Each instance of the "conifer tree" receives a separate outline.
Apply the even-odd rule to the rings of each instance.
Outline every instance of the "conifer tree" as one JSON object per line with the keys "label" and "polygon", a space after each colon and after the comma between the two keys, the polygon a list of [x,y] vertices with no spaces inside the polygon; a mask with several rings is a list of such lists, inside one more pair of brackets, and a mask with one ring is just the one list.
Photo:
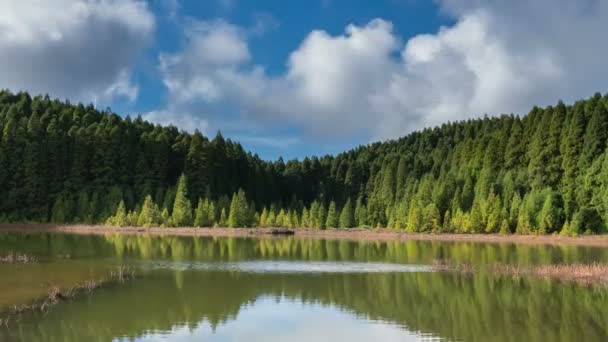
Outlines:
{"label": "conifer tree", "polygon": [[208,201],[207,199],[203,200],[202,198],[199,198],[196,210],[195,211],[194,226],[197,227],[206,227],[210,225],[208,214]]}
{"label": "conifer tree", "polygon": [[208,221],[208,225],[211,226],[215,226],[217,222],[217,212],[215,204],[213,201],[209,201],[208,208],[208,215],[207,213]]}
{"label": "conifer tree", "polygon": [[451,210],[450,212],[449,210],[445,212],[442,227],[444,232],[450,232],[454,231],[454,230],[452,222]]}
{"label": "conifer tree", "polygon": [[238,227],[245,227],[249,225],[249,210],[245,194],[243,190],[239,190],[238,193],[234,194],[231,201],[229,214],[228,221],[228,226],[233,228]]}
{"label": "conifer tree", "polygon": [[128,225],[128,221],[126,209],[125,204],[123,200],[121,200],[118,206],[114,215],[108,220],[110,225],[118,226],[120,227],[124,227]]}
{"label": "conifer tree", "polygon": [[325,226],[328,228],[338,228],[339,220],[336,205],[334,201],[331,201],[329,207],[327,214],[326,222]]}
{"label": "conifer tree", "polygon": [[423,213],[420,207],[416,204],[411,204],[408,214],[407,225],[406,229],[410,232],[417,232],[423,230]]}
{"label": "conifer tree", "polygon": [[259,221],[258,223],[260,227],[267,227],[268,210],[265,206],[262,210],[262,213],[260,214]]}
{"label": "conifer tree", "polygon": [[218,223],[220,227],[227,227],[228,225],[228,220],[225,207],[224,209],[223,207],[221,210],[219,221],[219,223]]}
{"label": "conifer tree", "polygon": [[553,193],[549,193],[546,197],[541,210],[539,214],[538,223],[539,221],[539,231],[542,233],[551,233],[558,230],[562,227],[563,223],[563,209],[561,208],[561,204]]}
{"label": "conifer tree", "polygon": [[424,211],[423,222],[423,229],[426,231],[430,231],[435,232],[439,231],[440,227],[441,220],[439,211],[433,202],[427,205]]}
{"label": "conifer tree", "polygon": [[310,220],[309,212],[307,208],[305,206],[302,210],[301,220],[300,223],[300,227],[305,228],[309,228],[311,227]]}
{"label": "conifer tree", "polygon": [[368,222],[367,221],[367,211],[362,199],[363,198],[359,198],[356,203],[355,212],[354,211],[355,221],[355,225],[358,227],[363,227],[367,226]]}
{"label": "conifer tree", "polygon": [[352,206],[350,198],[346,201],[346,202],[340,214],[339,221],[339,227],[342,228],[350,228],[354,227],[354,215]]}
{"label": "conifer tree", "polygon": [[289,228],[290,224],[289,214],[284,209],[280,209],[280,210],[277,216],[276,217],[276,221],[278,226],[281,227]]}
{"label": "conifer tree", "polygon": [[147,195],[144,200],[141,210],[138,217],[137,225],[144,227],[152,227],[160,225],[161,221],[160,213],[160,209],[158,207],[154,202],[151,195]]}
{"label": "conifer tree", "polygon": [[266,227],[275,227],[277,224],[276,216],[274,210],[271,208],[269,211],[268,216],[266,222]]}
{"label": "conifer tree", "polygon": [[187,181],[185,175],[182,174],[179,179],[177,187],[175,199],[172,212],[172,223],[176,226],[191,226],[193,222],[192,215],[192,206],[187,194]]}

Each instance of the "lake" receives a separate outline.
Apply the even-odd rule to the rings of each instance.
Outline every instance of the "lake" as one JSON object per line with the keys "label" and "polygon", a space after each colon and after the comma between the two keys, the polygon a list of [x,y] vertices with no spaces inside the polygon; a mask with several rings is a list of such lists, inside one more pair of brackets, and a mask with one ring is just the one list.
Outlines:
{"label": "lake", "polygon": [[525,245],[435,241],[377,242],[294,238],[225,238],[130,235],[85,235],[50,233],[0,233],[0,254],[25,253],[36,257],[38,262],[22,264],[0,264],[0,312],[9,312],[11,306],[27,304],[45,296],[49,287],[69,288],[90,279],[106,279],[122,265],[136,271],[135,278],[109,284],[52,306],[45,311],[33,310],[16,315],[0,328],[0,341],[337,341],[603,341],[608,337],[608,291],[548,280],[499,276],[486,272],[472,273],[438,272],[431,266],[435,260],[448,260],[476,265],[499,263],[518,265],[589,262],[608,262],[608,249],[598,247]]}

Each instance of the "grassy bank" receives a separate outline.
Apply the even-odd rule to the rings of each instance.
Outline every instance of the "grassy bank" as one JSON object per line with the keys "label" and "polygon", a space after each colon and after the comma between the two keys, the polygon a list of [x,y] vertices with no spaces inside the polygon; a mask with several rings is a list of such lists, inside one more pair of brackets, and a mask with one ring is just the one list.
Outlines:
{"label": "grassy bank", "polygon": [[[294,237],[335,239],[356,240],[391,241],[423,240],[444,241],[455,241],[489,243],[547,244],[564,244],[588,246],[608,247],[608,235],[592,235],[575,237],[556,235],[513,235],[491,234],[446,234],[412,233],[397,230],[385,229],[330,229],[326,230],[304,229],[294,229]],[[238,237],[250,237],[270,235],[272,230],[268,228],[194,228],[190,227],[172,228],[111,227],[113,226],[29,224],[1,224],[0,231],[10,232],[52,232],[86,234],[106,234],[110,233],[129,234],[174,235],[191,236],[215,236]]]}

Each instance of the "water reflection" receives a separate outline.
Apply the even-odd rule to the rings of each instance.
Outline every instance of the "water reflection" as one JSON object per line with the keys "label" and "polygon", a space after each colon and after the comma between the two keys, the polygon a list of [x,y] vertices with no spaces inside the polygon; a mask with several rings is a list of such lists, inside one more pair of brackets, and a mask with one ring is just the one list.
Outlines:
{"label": "water reflection", "polygon": [[[608,335],[608,292],[541,280],[515,279],[482,274],[469,275],[450,273],[425,272],[425,265],[438,258],[477,263],[504,262],[527,264],[563,261],[606,261],[607,252],[602,249],[583,247],[551,247],[432,242],[383,243],[287,239],[185,238],[181,237],[34,235],[9,236],[0,234],[0,251],[23,251],[42,256],[42,266],[51,268],[58,276],[74,273],[71,263],[91,264],[93,268],[125,263],[142,266],[142,277],[127,283],[110,287],[55,307],[45,316],[37,313],[8,328],[0,328],[0,341],[83,341],[183,339],[192,340],[211,336],[214,340],[333,340],[344,338],[355,341],[358,336],[384,341],[395,337],[414,340],[436,338],[455,341],[603,341]],[[28,279],[39,288],[28,269],[35,265],[21,265],[18,270],[2,269],[1,292],[11,294],[6,279]],[[328,325],[341,333],[338,338],[323,330]],[[348,272],[335,272],[342,267],[352,267]],[[70,259],[57,257],[72,252]]]}
{"label": "water reflection", "polygon": [[[263,297],[240,311],[237,319],[215,328],[206,322],[201,324],[194,328],[186,326],[177,326],[166,332],[147,333],[133,340],[142,342],[161,341],[169,340],[174,341],[203,341],[207,340],[222,341],[262,341],[266,342],[301,341],[337,341],[342,340],[355,342],[376,340],[385,342],[400,341],[440,341],[440,338],[430,335],[410,332],[387,322],[368,321],[362,322],[343,310],[334,307],[317,304],[306,304],[283,298]],[[118,338],[117,341],[133,341],[131,337]]]}
{"label": "water reflection", "polygon": [[209,271],[223,271],[258,273],[308,273],[312,274],[325,273],[378,273],[401,272],[433,272],[433,266],[427,265],[396,264],[373,262],[368,263],[356,262],[323,262],[309,261],[305,262],[289,261],[254,261],[232,262],[177,262],[155,261],[154,262],[146,263],[139,265],[142,269],[170,269],[178,271],[190,270]]}
{"label": "water reflection", "polygon": [[123,259],[132,258],[154,260],[158,259],[212,261],[274,260],[321,261],[351,261],[414,264],[429,264],[436,259],[449,259],[476,265],[482,264],[503,263],[529,265],[538,264],[589,262],[608,262],[608,248],[567,245],[554,246],[532,245],[502,243],[498,244],[469,242],[421,241],[392,242],[364,241],[328,240],[308,238],[223,238],[167,236],[127,235],[111,234],[103,236],[41,233],[31,234],[0,233],[0,251],[16,251],[54,260],[67,257],[74,258],[92,258],[109,257]]}

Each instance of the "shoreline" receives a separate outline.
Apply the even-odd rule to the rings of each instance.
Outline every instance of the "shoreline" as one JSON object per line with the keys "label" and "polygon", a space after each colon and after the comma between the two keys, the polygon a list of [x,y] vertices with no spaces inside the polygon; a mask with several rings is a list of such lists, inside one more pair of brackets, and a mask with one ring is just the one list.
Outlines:
{"label": "shoreline", "polygon": [[[292,229],[294,238],[313,238],[339,240],[364,241],[443,241],[489,243],[533,244],[538,245],[572,245],[602,247],[608,247],[608,235],[591,235],[575,237],[555,235],[507,235],[493,234],[413,233],[388,229],[368,229],[352,228],[350,229],[330,229],[326,230],[306,229]],[[101,225],[64,225],[42,224],[0,224],[0,232],[35,232],[85,234],[101,234],[158,235],[225,237],[268,237],[281,238],[270,235],[271,228],[196,228],[192,227],[168,228],[116,227]]]}

